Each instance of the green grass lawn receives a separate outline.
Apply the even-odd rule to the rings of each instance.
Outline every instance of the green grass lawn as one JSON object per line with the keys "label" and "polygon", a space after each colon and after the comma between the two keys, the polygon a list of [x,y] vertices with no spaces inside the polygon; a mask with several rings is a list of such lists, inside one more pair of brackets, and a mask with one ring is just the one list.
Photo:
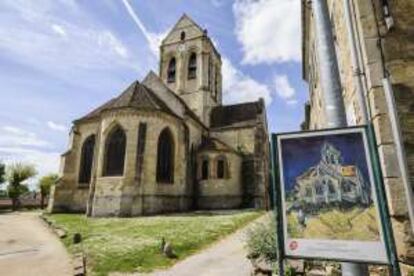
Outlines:
{"label": "green grass lawn", "polygon": [[[170,266],[179,260],[191,255],[215,241],[233,232],[264,213],[257,211],[230,211],[228,212],[203,212],[147,217],[125,218],[87,218],[83,215],[67,214],[55,214],[47,216],[55,225],[64,228],[68,233],[67,237],[62,240],[71,253],[80,252],[80,246],[72,244],[73,233],[80,232],[83,238],[83,247],[87,256],[88,271],[95,275],[106,275],[110,272],[145,272]],[[162,237],[172,243],[174,251],[178,255],[178,259],[169,259],[163,256],[160,251],[160,242]]]}

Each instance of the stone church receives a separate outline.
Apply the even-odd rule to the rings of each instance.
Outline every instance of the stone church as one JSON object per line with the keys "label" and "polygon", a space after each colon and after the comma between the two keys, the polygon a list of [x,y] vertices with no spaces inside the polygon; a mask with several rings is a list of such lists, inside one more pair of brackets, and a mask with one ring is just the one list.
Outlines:
{"label": "stone church", "polygon": [[223,105],[221,64],[221,56],[204,29],[187,16],[183,15],[162,42],[160,48],[159,74],[150,71],[141,82],[135,81],[118,96],[108,101],[85,116],[74,121],[70,136],[69,149],[61,156],[61,180],[55,187],[49,203],[49,209],[53,212],[84,212],[92,216],[134,216],[204,209],[268,208],[269,158],[269,147],[265,105],[263,100],[231,105]]}

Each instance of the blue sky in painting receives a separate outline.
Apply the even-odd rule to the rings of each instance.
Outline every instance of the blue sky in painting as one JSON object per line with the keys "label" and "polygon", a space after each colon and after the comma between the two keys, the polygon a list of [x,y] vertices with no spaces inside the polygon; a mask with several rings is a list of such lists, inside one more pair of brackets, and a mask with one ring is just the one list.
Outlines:
{"label": "blue sky in painting", "polygon": [[303,173],[311,167],[317,165],[321,158],[321,151],[322,145],[326,142],[331,144],[342,153],[343,165],[356,165],[362,173],[365,180],[369,181],[367,164],[362,137],[362,133],[349,133],[347,134],[339,134],[323,136],[307,137],[303,137],[283,139],[281,142],[283,166],[284,166],[284,179],[286,192],[290,190],[294,187],[296,177]]}
{"label": "blue sky in painting", "polygon": [[40,174],[58,171],[59,155],[66,150],[71,122],[119,93],[133,81],[142,79],[150,69],[157,71],[156,47],[159,41],[176,22],[185,12],[207,31],[223,56],[224,103],[230,104],[264,97],[267,103],[270,130],[276,132],[297,130],[303,118],[303,104],[308,97],[307,88],[301,77],[300,0],[155,0],[92,0],[88,1],[64,0],[1,0],[0,5],[0,75],[1,91],[0,112],[0,158],[6,162],[25,161],[36,164]]}

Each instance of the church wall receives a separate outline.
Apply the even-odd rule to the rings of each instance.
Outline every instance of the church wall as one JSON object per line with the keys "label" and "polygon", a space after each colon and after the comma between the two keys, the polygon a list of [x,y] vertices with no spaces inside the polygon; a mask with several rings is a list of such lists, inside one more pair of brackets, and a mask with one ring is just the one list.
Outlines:
{"label": "church wall", "polygon": [[[199,196],[197,202],[198,207],[201,209],[229,209],[240,208],[242,203],[243,195],[241,176],[241,169],[242,157],[237,154],[232,152],[227,152],[208,151],[199,153],[199,164],[201,164],[201,157],[207,156],[209,159],[209,178],[205,180],[199,179],[198,183],[199,187]],[[216,173],[216,158],[223,155],[226,157],[228,166],[228,176],[222,179],[217,178]]]}
{"label": "church wall", "polygon": [[211,132],[211,136],[219,139],[239,151],[245,155],[244,159],[246,170],[249,170],[252,175],[245,175],[245,179],[252,179],[248,183],[244,183],[245,202],[246,206],[257,208],[269,208],[268,192],[269,174],[268,168],[269,166],[269,159],[268,161],[269,151],[267,127],[262,125],[266,118],[261,118],[259,124],[253,126],[241,127],[232,127],[219,129],[215,129]]}
{"label": "church wall", "polygon": [[78,180],[81,154],[80,154],[83,143],[90,135],[97,133],[99,123],[95,121],[96,122],[88,122],[77,125],[73,128],[69,145],[70,147],[68,151],[61,157],[61,172],[60,170],[61,179],[60,183],[55,187],[54,192],[53,200],[50,204],[49,209],[54,212],[64,211],[83,212],[86,210],[86,204],[89,191],[89,186],[84,184],[79,184]]}
{"label": "church wall", "polygon": [[[104,149],[106,134],[117,122],[126,130],[127,140],[124,177],[102,177],[103,150],[100,151],[98,170],[98,176],[95,194],[93,213],[96,216],[116,215],[125,216],[159,213],[188,210],[191,195],[187,193],[186,180],[186,161],[184,139],[184,127],[181,120],[162,113],[148,112],[142,112],[124,113],[119,111],[106,114],[102,121],[102,138],[99,148]],[[174,137],[175,157],[174,184],[160,184],[156,182],[156,169],[158,140],[160,132],[168,125]],[[136,150],[138,135],[138,127],[140,122],[147,124],[145,147],[141,179],[141,183],[137,184],[135,175],[136,169]]]}
{"label": "church wall", "polygon": [[244,127],[242,128],[233,128],[219,129],[215,129],[211,132],[211,136],[219,139],[225,143],[231,146],[237,150],[239,150],[244,153],[254,153],[255,139],[255,127]]}

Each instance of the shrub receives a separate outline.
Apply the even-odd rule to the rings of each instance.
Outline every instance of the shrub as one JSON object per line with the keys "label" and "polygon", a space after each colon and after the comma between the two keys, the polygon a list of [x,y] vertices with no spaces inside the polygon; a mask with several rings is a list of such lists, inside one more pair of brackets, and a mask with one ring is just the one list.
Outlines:
{"label": "shrub", "polygon": [[246,247],[248,252],[248,257],[252,259],[256,259],[261,258],[269,263],[277,261],[277,245],[276,224],[274,220],[269,216],[267,220],[263,222],[258,222],[247,231]]}

